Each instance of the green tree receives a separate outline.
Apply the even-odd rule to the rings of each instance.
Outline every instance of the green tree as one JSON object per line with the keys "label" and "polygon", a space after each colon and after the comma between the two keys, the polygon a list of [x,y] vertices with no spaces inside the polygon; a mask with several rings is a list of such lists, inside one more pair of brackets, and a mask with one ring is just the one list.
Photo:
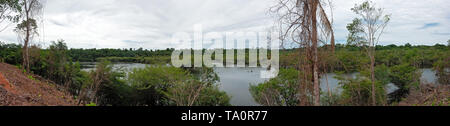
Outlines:
{"label": "green tree", "polygon": [[228,106],[230,98],[225,92],[219,90],[217,83],[218,83],[218,76],[209,68],[192,68],[186,69],[162,66],[149,66],[143,69],[135,69],[128,75],[128,81],[138,94],[137,98],[137,105],[156,106],[165,106],[169,105],[184,106]]}
{"label": "green tree", "polygon": [[[21,11],[21,7],[19,3],[19,0],[0,0],[0,24],[2,24],[6,22],[6,21],[10,21],[13,23],[19,22],[18,21],[19,19],[19,15],[15,15],[13,14]],[[5,27],[0,27],[0,32],[4,31],[7,27],[8,25],[3,26]]]}
{"label": "green tree", "polygon": [[17,32],[19,37],[24,44],[23,45],[23,52],[22,50],[23,56],[23,62],[22,64],[24,68],[28,71],[30,71],[30,69],[29,48],[28,50],[29,45],[35,36],[36,35],[38,35],[38,30],[37,19],[38,15],[42,13],[43,6],[41,1],[39,0],[23,0],[19,1],[19,6],[23,7],[23,9],[20,13],[20,20],[23,20],[15,27],[15,32]]}
{"label": "green tree", "polygon": [[[349,24],[347,28],[350,32],[350,42],[358,45],[362,45],[363,47],[367,47],[366,50],[369,57],[371,61],[370,66],[372,86],[372,104],[376,106],[376,90],[375,83],[376,85],[375,70],[375,55],[376,45],[378,45],[381,36],[384,32],[385,27],[386,27],[390,20],[390,15],[385,15],[383,9],[379,8],[376,8],[374,3],[370,1],[366,1],[359,5],[355,5],[351,10],[360,17],[355,19],[354,18],[353,23]],[[363,34],[365,35],[362,37],[357,37]]]}
{"label": "green tree", "polygon": [[280,71],[278,77],[272,79],[266,82],[259,84],[250,86],[250,91],[255,101],[262,105],[267,106],[296,106],[300,103],[299,99],[300,99],[298,94],[299,90],[298,75],[302,73],[294,69],[280,69]]}
{"label": "green tree", "polygon": [[446,84],[446,85],[450,84],[450,56],[443,56],[445,57],[439,60],[440,61],[435,62],[433,66],[434,70],[436,70],[436,74],[438,78],[438,82],[441,84]]}
{"label": "green tree", "polygon": [[51,80],[58,80],[58,84],[59,83],[67,82],[63,79],[64,77],[64,68],[68,61],[68,57],[66,53],[68,48],[66,44],[65,45],[64,40],[58,40],[57,42],[53,41],[52,43],[53,44],[49,46],[49,52],[46,60],[48,69],[47,70],[49,76]]}
{"label": "green tree", "polygon": [[126,87],[125,82],[121,78],[125,77],[124,73],[119,71],[115,71],[110,63],[112,62],[104,61],[98,64],[95,68],[95,70],[92,70],[89,75],[90,80],[88,84],[83,85],[82,90],[79,96],[79,104],[95,103],[101,106],[112,105],[122,105],[118,103],[122,100],[125,101],[129,100],[124,93],[125,89],[121,90],[123,88],[130,89]]}
{"label": "green tree", "polygon": [[412,66],[408,63],[404,63],[404,64],[397,65],[390,68],[390,74],[391,82],[396,85],[399,89],[399,90],[392,94],[390,103],[391,102],[397,102],[401,100],[403,98],[407,96],[412,88],[418,88],[420,84],[420,79],[421,74],[417,69],[416,67]]}
{"label": "green tree", "polygon": [[21,47],[20,45],[12,44],[5,44],[1,42],[0,43],[0,61],[3,62],[15,65],[18,64],[20,64],[22,59],[21,58]]}
{"label": "green tree", "polygon": [[[338,72],[338,74],[335,78],[341,81],[339,83],[342,87],[343,91],[337,102],[341,105],[367,106],[372,105],[372,100],[371,96],[372,88],[372,83],[370,78],[371,76],[370,70],[365,69],[355,76],[351,75],[352,76],[346,75],[342,72]],[[389,67],[384,65],[380,65],[375,68],[375,76],[377,80],[375,84],[376,90],[377,95],[376,100],[379,105],[386,104],[387,95],[384,89],[390,81],[390,74]]]}
{"label": "green tree", "polygon": [[189,80],[188,73],[180,68],[157,66],[159,67],[147,67],[144,69],[134,69],[129,75],[127,80],[131,85],[132,87],[136,89],[140,97],[138,99],[139,102],[138,105],[157,106],[162,106],[169,105],[169,99],[163,93],[168,90],[176,82],[180,82],[184,81]]}

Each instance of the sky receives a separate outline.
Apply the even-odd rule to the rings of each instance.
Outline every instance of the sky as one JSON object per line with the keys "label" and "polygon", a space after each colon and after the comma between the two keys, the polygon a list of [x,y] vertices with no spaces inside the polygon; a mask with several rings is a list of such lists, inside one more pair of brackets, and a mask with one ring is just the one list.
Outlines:
{"label": "sky", "polygon": [[[33,43],[46,47],[53,41],[63,38],[70,48],[132,48],[159,49],[172,48],[170,43],[172,35],[177,32],[193,32],[194,24],[202,24],[204,32],[249,31],[263,32],[274,25],[274,17],[268,13],[269,8],[278,0],[46,0],[38,37],[34,39]],[[378,7],[384,8],[386,12],[392,14],[392,19],[379,43],[383,45],[393,44],[402,45],[408,43],[415,45],[425,45],[446,44],[450,37],[450,1],[446,0],[374,0]],[[347,34],[346,26],[356,16],[350,9],[356,4],[365,0],[333,0],[333,20],[337,43],[345,43]],[[17,34],[13,32],[14,27],[10,26],[4,31],[0,33],[0,41],[11,43],[18,41]]]}

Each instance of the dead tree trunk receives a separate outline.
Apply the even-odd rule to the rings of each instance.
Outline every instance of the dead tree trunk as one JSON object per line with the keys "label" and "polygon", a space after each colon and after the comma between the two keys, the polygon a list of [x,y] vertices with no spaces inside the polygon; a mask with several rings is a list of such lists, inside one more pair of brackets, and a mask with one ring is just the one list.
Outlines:
{"label": "dead tree trunk", "polygon": [[312,53],[313,59],[313,74],[314,92],[314,105],[316,106],[320,106],[320,86],[319,81],[318,62],[318,41],[317,22],[317,15],[316,13],[318,5],[318,1],[316,0],[311,0],[312,3],[311,4],[312,6],[310,11],[312,22],[312,43],[313,55]]}

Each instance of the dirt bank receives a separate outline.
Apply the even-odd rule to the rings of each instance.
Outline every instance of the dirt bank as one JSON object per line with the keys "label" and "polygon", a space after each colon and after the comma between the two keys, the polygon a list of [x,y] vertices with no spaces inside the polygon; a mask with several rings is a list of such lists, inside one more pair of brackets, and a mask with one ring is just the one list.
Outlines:
{"label": "dirt bank", "polygon": [[67,93],[61,88],[55,84],[36,75],[28,74],[24,74],[22,70],[12,65],[0,63],[0,106],[74,106],[76,102],[71,95]]}
{"label": "dirt bank", "polygon": [[449,106],[450,101],[450,92],[449,94],[450,89],[450,85],[440,85],[438,86],[430,84],[426,84],[428,85],[422,85],[419,89],[415,89],[411,91],[407,98],[406,98],[401,102],[398,104],[401,106]]}

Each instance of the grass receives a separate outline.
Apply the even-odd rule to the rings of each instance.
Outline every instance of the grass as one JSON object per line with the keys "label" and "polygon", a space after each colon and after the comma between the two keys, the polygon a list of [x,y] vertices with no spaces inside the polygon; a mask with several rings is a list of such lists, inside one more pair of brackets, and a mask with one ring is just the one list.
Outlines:
{"label": "grass", "polygon": [[37,80],[33,77],[34,76],[29,75],[27,77],[32,80],[35,81]]}
{"label": "grass", "polygon": [[97,106],[96,103],[91,102],[90,104],[86,104],[85,106]]}

